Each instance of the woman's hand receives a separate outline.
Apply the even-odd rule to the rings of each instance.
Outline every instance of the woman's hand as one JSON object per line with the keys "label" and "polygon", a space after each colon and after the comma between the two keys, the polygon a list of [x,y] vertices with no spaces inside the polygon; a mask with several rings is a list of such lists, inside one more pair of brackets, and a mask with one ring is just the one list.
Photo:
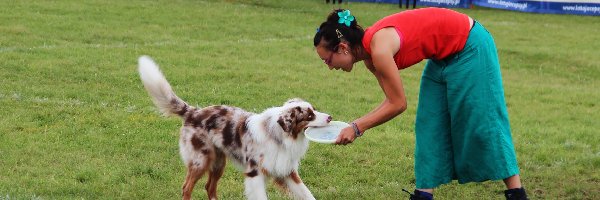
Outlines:
{"label": "woman's hand", "polygon": [[346,145],[353,142],[355,139],[355,133],[352,127],[350,126],[341,130],[341,132],[338,136],[336,140],[335,144],[340,145]]}

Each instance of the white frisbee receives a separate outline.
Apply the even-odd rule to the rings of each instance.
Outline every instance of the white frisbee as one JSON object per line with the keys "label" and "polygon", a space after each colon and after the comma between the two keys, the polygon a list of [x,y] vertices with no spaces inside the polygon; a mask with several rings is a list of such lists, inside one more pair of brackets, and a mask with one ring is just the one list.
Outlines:
{"label": "white frisbee", "polygon": [[336,140],[342,129],[343,129],[349,126],[349,124],[345,122],[339,121],[331,121],[328,126],[318,127],[308,127],[305,131],[305,136],[311,141],[319,143],[324,143],[328,144],[335,143]]}

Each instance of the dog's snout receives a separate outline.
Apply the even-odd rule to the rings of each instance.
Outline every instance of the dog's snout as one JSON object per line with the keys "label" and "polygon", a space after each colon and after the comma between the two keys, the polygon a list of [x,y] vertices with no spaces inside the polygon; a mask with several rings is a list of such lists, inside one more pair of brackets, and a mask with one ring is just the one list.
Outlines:
{"label": "dog's snout", "polygon": [[328,116],[327,120],[327,124],[328,123],[332,121],[332,116]]}

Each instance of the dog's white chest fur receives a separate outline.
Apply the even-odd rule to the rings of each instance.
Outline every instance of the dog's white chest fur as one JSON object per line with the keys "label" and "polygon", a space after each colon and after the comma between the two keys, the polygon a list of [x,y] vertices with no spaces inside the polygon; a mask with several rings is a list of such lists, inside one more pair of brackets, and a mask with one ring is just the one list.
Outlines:
{"label": "dog's white chest fur", "polygon": [[[303,132],[299,134],[295,140],[289,137],[280,137],[277,135],[272,135],[273,132],[282,132],[281,127],[277,124],[276,119],[272,119],[269,112],[277,112],[277,108],[272,110],[268,110],[263,114],[252,116],[249,120],[249,131],[252,135],[251,138],[256,142],[253,144],[257,145],[256,152],[260,157],[260,163],[261,167],[268,171],[271,175],[281,177],[289,175],[293,171],[298,170],[299,163],[309,147],[309,141],[304,137]],[[265,129],[271,129],[270,131]]]}

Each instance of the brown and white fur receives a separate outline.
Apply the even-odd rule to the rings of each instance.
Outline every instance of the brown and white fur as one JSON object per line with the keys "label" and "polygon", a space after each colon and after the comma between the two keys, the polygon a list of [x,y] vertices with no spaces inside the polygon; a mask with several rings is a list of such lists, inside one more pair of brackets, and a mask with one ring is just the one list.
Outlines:
{"label": "brown and white fur", "polygon": [[308,142],[303,133],[306,127],[327,125],[331,120],[331,116],[323,113],[317,112],[311,104],[300,99],[292,99],[285,102],[283,106],[270,108],[259,114],[248,112],[240,108],[222,105],[197,108],[189,105],[175,94],[156,64],[148,56],[141,56],[139,60],[139,72],[144,86],[161,112],[167,115],[176,115],[183,118],[183,123],[180,134],[179,144],[181,157],[187,169],[187,173],[183,187],[183,199],[190,199],[195,184],[204,174],[208,172],[208,180],[205,186],[209,199],[217,199],[217,183],[223,173],[227,157],[245,174],[245,194],[248,199],[267,199],[265,183],[268,177],[273,178],[275,183],[286,190],[297,199],[314,199],[313,195],[303,183],[298,174],[298,168],[300,160],[308,149]]}

